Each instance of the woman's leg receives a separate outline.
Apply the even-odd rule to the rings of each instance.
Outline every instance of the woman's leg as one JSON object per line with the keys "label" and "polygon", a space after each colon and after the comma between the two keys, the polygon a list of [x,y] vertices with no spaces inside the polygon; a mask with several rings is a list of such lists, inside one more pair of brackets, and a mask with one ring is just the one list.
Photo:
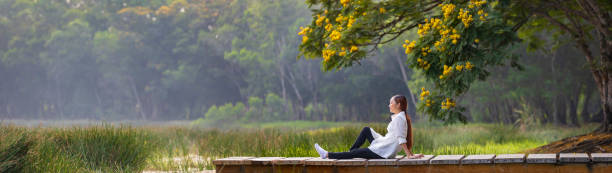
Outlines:
{"label": "woman's leg", "polygon": [[328,155],[327,155],[329,159],[349,159],[356,158],[375,159],[384,159],[378,155],[367,148],[358,148],[360,149],[356,149],[349,152],[328,152]]}
{"label": "woman's leg", "polygon": [[360,134],[353,145],[351,147],[349,151],[352,151],[359,148],[364,144],[366,139],[367,139],[371,144],[374,139],[370,129],[369,127],[364,127],[360,133]]}

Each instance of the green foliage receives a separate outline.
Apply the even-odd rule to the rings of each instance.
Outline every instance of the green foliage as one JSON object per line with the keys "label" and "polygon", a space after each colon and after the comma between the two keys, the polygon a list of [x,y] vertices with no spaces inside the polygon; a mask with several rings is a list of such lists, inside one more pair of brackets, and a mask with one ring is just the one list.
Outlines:
{"label": "green foliage", "polygon": [[201,118],[194,122],[194,124],[198,124],[202,126],[218,126],[222,124],[232,124],[254,122],[260,122],[281,121],[288,120],[292,115],[292,107],[290,107],[291,103],[281,98],[273,93],[268,93],[265,100],[258,97],[250,97],[248,101],[248,106],[240,102],[235,104],[229,103],[218,107],[215,105],[209,108],[205,114],[203,119]]}
{"label": "green foliage", "polygon": [[32,129],[1,125],[0,130],[0,171],[5,172],[92,172],[96,171],[109,172],[140,172],[147,166],[147,161],[160,147],[158,139],[148,131],[126,127],[115,127],[109,125],[89,128],[77,127],[71,129],[61,128],[46,128]]}
{"label": "green foliage", "polygon": [[497,1],[490,2],[484,1],[395,1],[375,2],[367,1],[309,1],[313,5],[319,5],[320,9],[314,10],[312,23],[301,31],[299,35],[304,35],[300,50],[308,57],[324,57],[323,66],[326,69],[347,67],[366,56],[363,51],[352,52],[345,48],[368,44],[379,45],[386,34],[398,36],[408,29],[417,28],[419,37],[416,41],[406,40],[403,46],[408,57],[408,63],[412,68],[421,70],[427,80],[433,82],[434,86],[431,92],[423,88],[418,109],[429,114],[432,119],[442,120],[449,123],[460,121],[466,123],[466,117],[462,115],[466,107],[456,106],[453,98],[465,93],[476,79],[484,80],[489,74],[485,67],[503,64],[505,60],[510,59],[515,66],[516,57],[508,55],[508,46],[518,40],[512,26],[502,17],[500,12],[507,7]]}

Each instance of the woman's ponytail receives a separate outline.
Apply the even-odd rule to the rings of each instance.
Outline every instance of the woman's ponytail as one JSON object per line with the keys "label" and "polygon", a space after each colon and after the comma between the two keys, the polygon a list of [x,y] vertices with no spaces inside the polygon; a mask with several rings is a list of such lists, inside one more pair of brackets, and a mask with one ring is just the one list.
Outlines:
{"label": "woman's ponytail", "polygon": [[411,120],[409,116],[406,111],[407,109],[407,100],[405,96],[401,95],[396,95],[392,97],[395,102],[396,103],[400,105],[400,110],[404,112],[407,124],[407,134],[406,139],[407,143],[406,144],[408,149],[411,150],[412,150],[413,142],[412,131],[411,124]]}

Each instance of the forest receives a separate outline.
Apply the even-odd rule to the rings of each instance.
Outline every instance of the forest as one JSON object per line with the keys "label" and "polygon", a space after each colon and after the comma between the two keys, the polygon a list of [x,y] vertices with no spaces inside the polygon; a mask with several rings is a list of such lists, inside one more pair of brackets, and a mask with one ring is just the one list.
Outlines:
{"label": "forest", "polygon": [[[296,120],[347,121],[382,121],[387,115],[386,106],[391,95],[400,94],[409,96],[409,113],[417,119],[428,119],[426,115],[415,110],[421,88],[434,85],[415,69],[409,67],[401,45],[403,39],[396,39],[369,52],[368,57],[350,68],[326,71],[321,66],[323,59],[301,58],[298,46],[302,43],[298,31],[313,21],[313,15],[303,0],[266,1],[254,0],[128,0],[124,1],[64,0],[33,1],[29,0],[0,0],[0,119],[34,119],[153,120],[202,120],[206,122],[262,122]],[[602,113],[597,88],[582,54],[561,35],[542,31],[539,43],[523,43],[512,46],[512,53],[518,55],[519,69],[508,64],[488,68],[490,75],[485,81],[478,81],[457,101],[466,107],[466,118],[472,122],[521,123],[525,124],[542,123],[575,126],[585,123],[601,121]],[[519,36],[529,40],[534,31],[519,31]],[[416,38],[416,31],[409,31],[400,38]]]}

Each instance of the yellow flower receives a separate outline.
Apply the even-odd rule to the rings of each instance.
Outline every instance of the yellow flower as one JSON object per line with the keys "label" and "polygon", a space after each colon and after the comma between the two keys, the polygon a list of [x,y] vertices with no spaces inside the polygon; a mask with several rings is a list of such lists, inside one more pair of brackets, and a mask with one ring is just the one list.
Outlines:
{"label": "yellow flower", "polygon": [[350,49],[350,51],[351,53],[357,51],[358,49],[358,47],[354,45],[352,45]]}
{"label": "yellow flower", "polygon": [[317,18],[315,22],[317,26],[321,26],[323,22],[323,20],[324,22],[326,18],[325,16],[317,15]]}
{"label": "yellow flower", "polygon": [[340,52],[337,54],[340,56],[345,56],[346,54],[346,52],[344,51]]}
{"label": "yellow flower", "polygon": [[323,55],[324,61],[328,61],[329,60],[331,56],[335,54],[335,51],[334,50],[326,49],[325,50],[324,49],[322,53]]}
{"label": "yellow flower", "polygon": [[411,52],[412,52],[413,49],[416,45],[416,41],[414,41],[410,42],[409,40],[405,40],[405,44],[401,45],[405,48],[405,53],[408,54]]}
{"label": "yellow flower", "polygon": [[344,8],[345,7],[350,3],[350,0],[340,0],[340,1]]}
{"label": "yellow flower", "polygon": [[454,11],[455,5],[453,4],[444,4],[446,5],[442,5],[442,9],[445,21],[446,20],[450,17],[450,14]]}
{"label": "yellow flower", "polygon": [[463,65],[457,65],[456,68],[457,71],[461,71],[463,69]]}
{"label": "yellow flower", "polygon": [[333,25],[328,23],[325,27],[326,32],[327,31],[331,31],[331,30],[333,26]]}
{"label": "yellow flower", "polygon": [[305,27],[300,27],[301,31],[297,34],[300,35],[306,35],[306,34],[311,32],[313,30],[308,27],[304,28]]}
{"label": "yellow flower", "polygon": [[339,23],[342,23],[345,19],[345,17],[341,14],[340,14],[336,17],[335,21]]}
{"label": "yellow flower", "polygon": [[441,106],[443,110],[444,109],[448,109],[452,107],[455,107],[456,106],[454,100],[453,102],[450,98],[446,98],[446,100],[442,102]]}
{"label": "yellow flower", "polygon": [[473,67],[473,65],[469,62],[467,62],[465,66],[465,67],[467,70],[471,70]]}
{"label": "yellow flower", "polygon": [[341,33],[336,30],[334,30],[330,35],[331,40],[334,41],[341,39]]}
{"label": "yellow flower", "polygon": [[355,21],[354,17],[352,16],[350,16],[348,21],[347,26],[349,28],[353,27],[352,26]]}
{"label": "yellow flower", "polygon": [[423,87],[421,89],[422,91],[420,95],[420,100],[424,100],[425,98],[426,97],[430,95],[430,92]]}
{"label": "yellow flower", "polygon": [[474,41],[475,43],[479,43],[479,39],[475,39]]}
{"label": "yellow flower", "polygon": [[379,7],[379,12],[381,13],[385,13],[386,12],[385,8],[381,7],[380,9]]}
{"label": "yellow flower", "polygon": [[473,20],[472,15],[469,14],[469,11],[465,11],[462,9],[460,9],[458,17],[458,19],[462,19],[461,20],[467,29],[467,26],[468,28],[470,24]]}
{"label": "yellow flower", "polygon": [[301,37],[303,38],[302,43],[303,44],[308,41],[309,38],[306,36]]}
{"label": "yellow flower", "polygon": [[366,16],[367,14],[368,13],[364,12],[363,11],[362,16]]}
{"label": "yellow flower", "polygon": [[452,73],[453,68],[448,67],[450,66],[444,65],[444,68],[443,75],[447,76],[448,75],[451,73]]}

